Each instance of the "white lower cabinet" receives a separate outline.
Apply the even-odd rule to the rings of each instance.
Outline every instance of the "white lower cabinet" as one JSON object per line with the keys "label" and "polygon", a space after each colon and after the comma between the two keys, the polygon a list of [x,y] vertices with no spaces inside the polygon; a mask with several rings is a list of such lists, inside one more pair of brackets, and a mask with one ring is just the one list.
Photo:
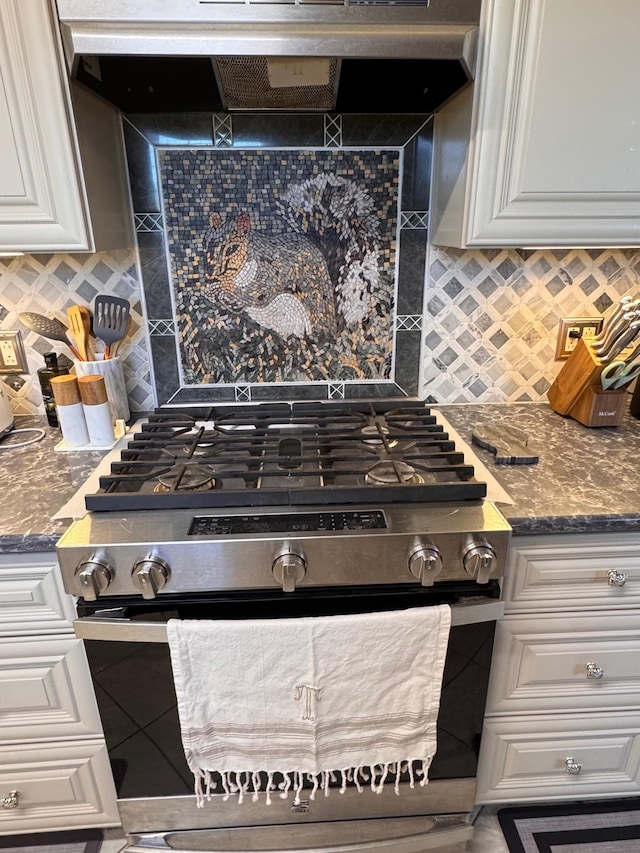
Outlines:
{"label": "white lower cabinet", "polygon": [[83,644],[73,634],[74,601],[63,591],[55,555],[51,554],[0,555],[0,835],[120,825],[115,789]]}
{"label": "white lower cabinet", "polygon": [[517,802],[638,795],[640,783],[640,534],[628,533],[530,537],[514,538],[504,581],[505,617],[497,626],[478,774],[477,802],[482,803]]}

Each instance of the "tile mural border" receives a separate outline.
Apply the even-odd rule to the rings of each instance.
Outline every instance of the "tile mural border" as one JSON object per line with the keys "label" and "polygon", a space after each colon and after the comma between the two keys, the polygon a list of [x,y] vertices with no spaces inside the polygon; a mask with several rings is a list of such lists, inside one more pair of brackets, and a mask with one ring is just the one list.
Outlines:
{"label": "tile mural border", "polygon": [[[158,403],[186,404],[287,399],[365,399],[371,397],[417,396],[419,383],[421,313],[424,295],[433,129],[430,115],[361,115],[233,113],[233,117],[222,114],[191,113],[158,115],[126,115],[125,130],[133,209],[135,216],[149,343]],[[183,149],[243,150],[268,149],[398,149],[401,154],[396,254],[396,297],[393,312],[394,345],[392,378],[381,380],[332,380],[324,382],[276,383],[241,381],[216,385],[185,385],[181,378],[167,236],[157,160],[160,149]]]}

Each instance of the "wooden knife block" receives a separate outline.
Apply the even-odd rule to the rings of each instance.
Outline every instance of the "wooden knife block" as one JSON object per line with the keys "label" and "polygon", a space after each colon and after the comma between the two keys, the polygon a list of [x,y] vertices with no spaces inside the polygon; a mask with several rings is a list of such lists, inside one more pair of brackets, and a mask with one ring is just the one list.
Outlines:
{"label": "wooden knife block", "polygon": [[552,409],[562,415],[569,416],[588,427],[620,426],[624,417],[626,394],[626,389],[612,390],[605,390],[601,387],[600,376],[604,366],[583,338],[579,338],[575,349],[552,384],[547,395]]}

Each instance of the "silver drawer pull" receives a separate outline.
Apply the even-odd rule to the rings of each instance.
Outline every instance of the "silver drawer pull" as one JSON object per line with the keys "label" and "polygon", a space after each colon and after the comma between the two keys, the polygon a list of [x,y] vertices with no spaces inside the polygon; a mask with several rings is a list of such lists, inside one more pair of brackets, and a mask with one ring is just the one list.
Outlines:
{"label": "silver drawer pull", "polygon": [[588,662],[585,666],[587,674],[587,679],[593,679],[598,680],[603,678],[604,672],[604,668],[599,666],[594,662]]}
{"label": "silver drawer pull", "polygon": [[8,795],[0,799],[0,804],[3,809],[13,809],[18,808],[19,804],[19,794],[17,790],[12,790]]}
{"label": "silver drawer pull", "polygon": [[579,774],[582,770],[582,764],[575,762],[574,757],[567,757],[565,760],[566,769],[566,773],[573,775]]}
{"label": "silver drawer pull", "polygon": [[608,585],[615,587],[620,587],[624,586],[627,580],[627,576],[626,573],[625,573],[613,569],[609,570],[607,575],[608,579]]}

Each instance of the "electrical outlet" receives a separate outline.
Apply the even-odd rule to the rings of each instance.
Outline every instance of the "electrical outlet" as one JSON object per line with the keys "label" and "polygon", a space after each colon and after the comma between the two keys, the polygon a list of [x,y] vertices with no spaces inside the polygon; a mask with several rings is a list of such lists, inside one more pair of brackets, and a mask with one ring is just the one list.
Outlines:
{"label": "electrical outlet", "polygon": [[555,359],[559,360],[568,358],[576,347],[578,340],[582,337],[594,337],[599,333],[602,327],[603,321],[603,317],[594,317],[590,318],[570,318],[561,320],[558,333],[556,352]]}
{"label": "electrical outlet", "polygon": [[20,331],[0,331],[0,374],[20,374],[28,372],[26,356]]}

